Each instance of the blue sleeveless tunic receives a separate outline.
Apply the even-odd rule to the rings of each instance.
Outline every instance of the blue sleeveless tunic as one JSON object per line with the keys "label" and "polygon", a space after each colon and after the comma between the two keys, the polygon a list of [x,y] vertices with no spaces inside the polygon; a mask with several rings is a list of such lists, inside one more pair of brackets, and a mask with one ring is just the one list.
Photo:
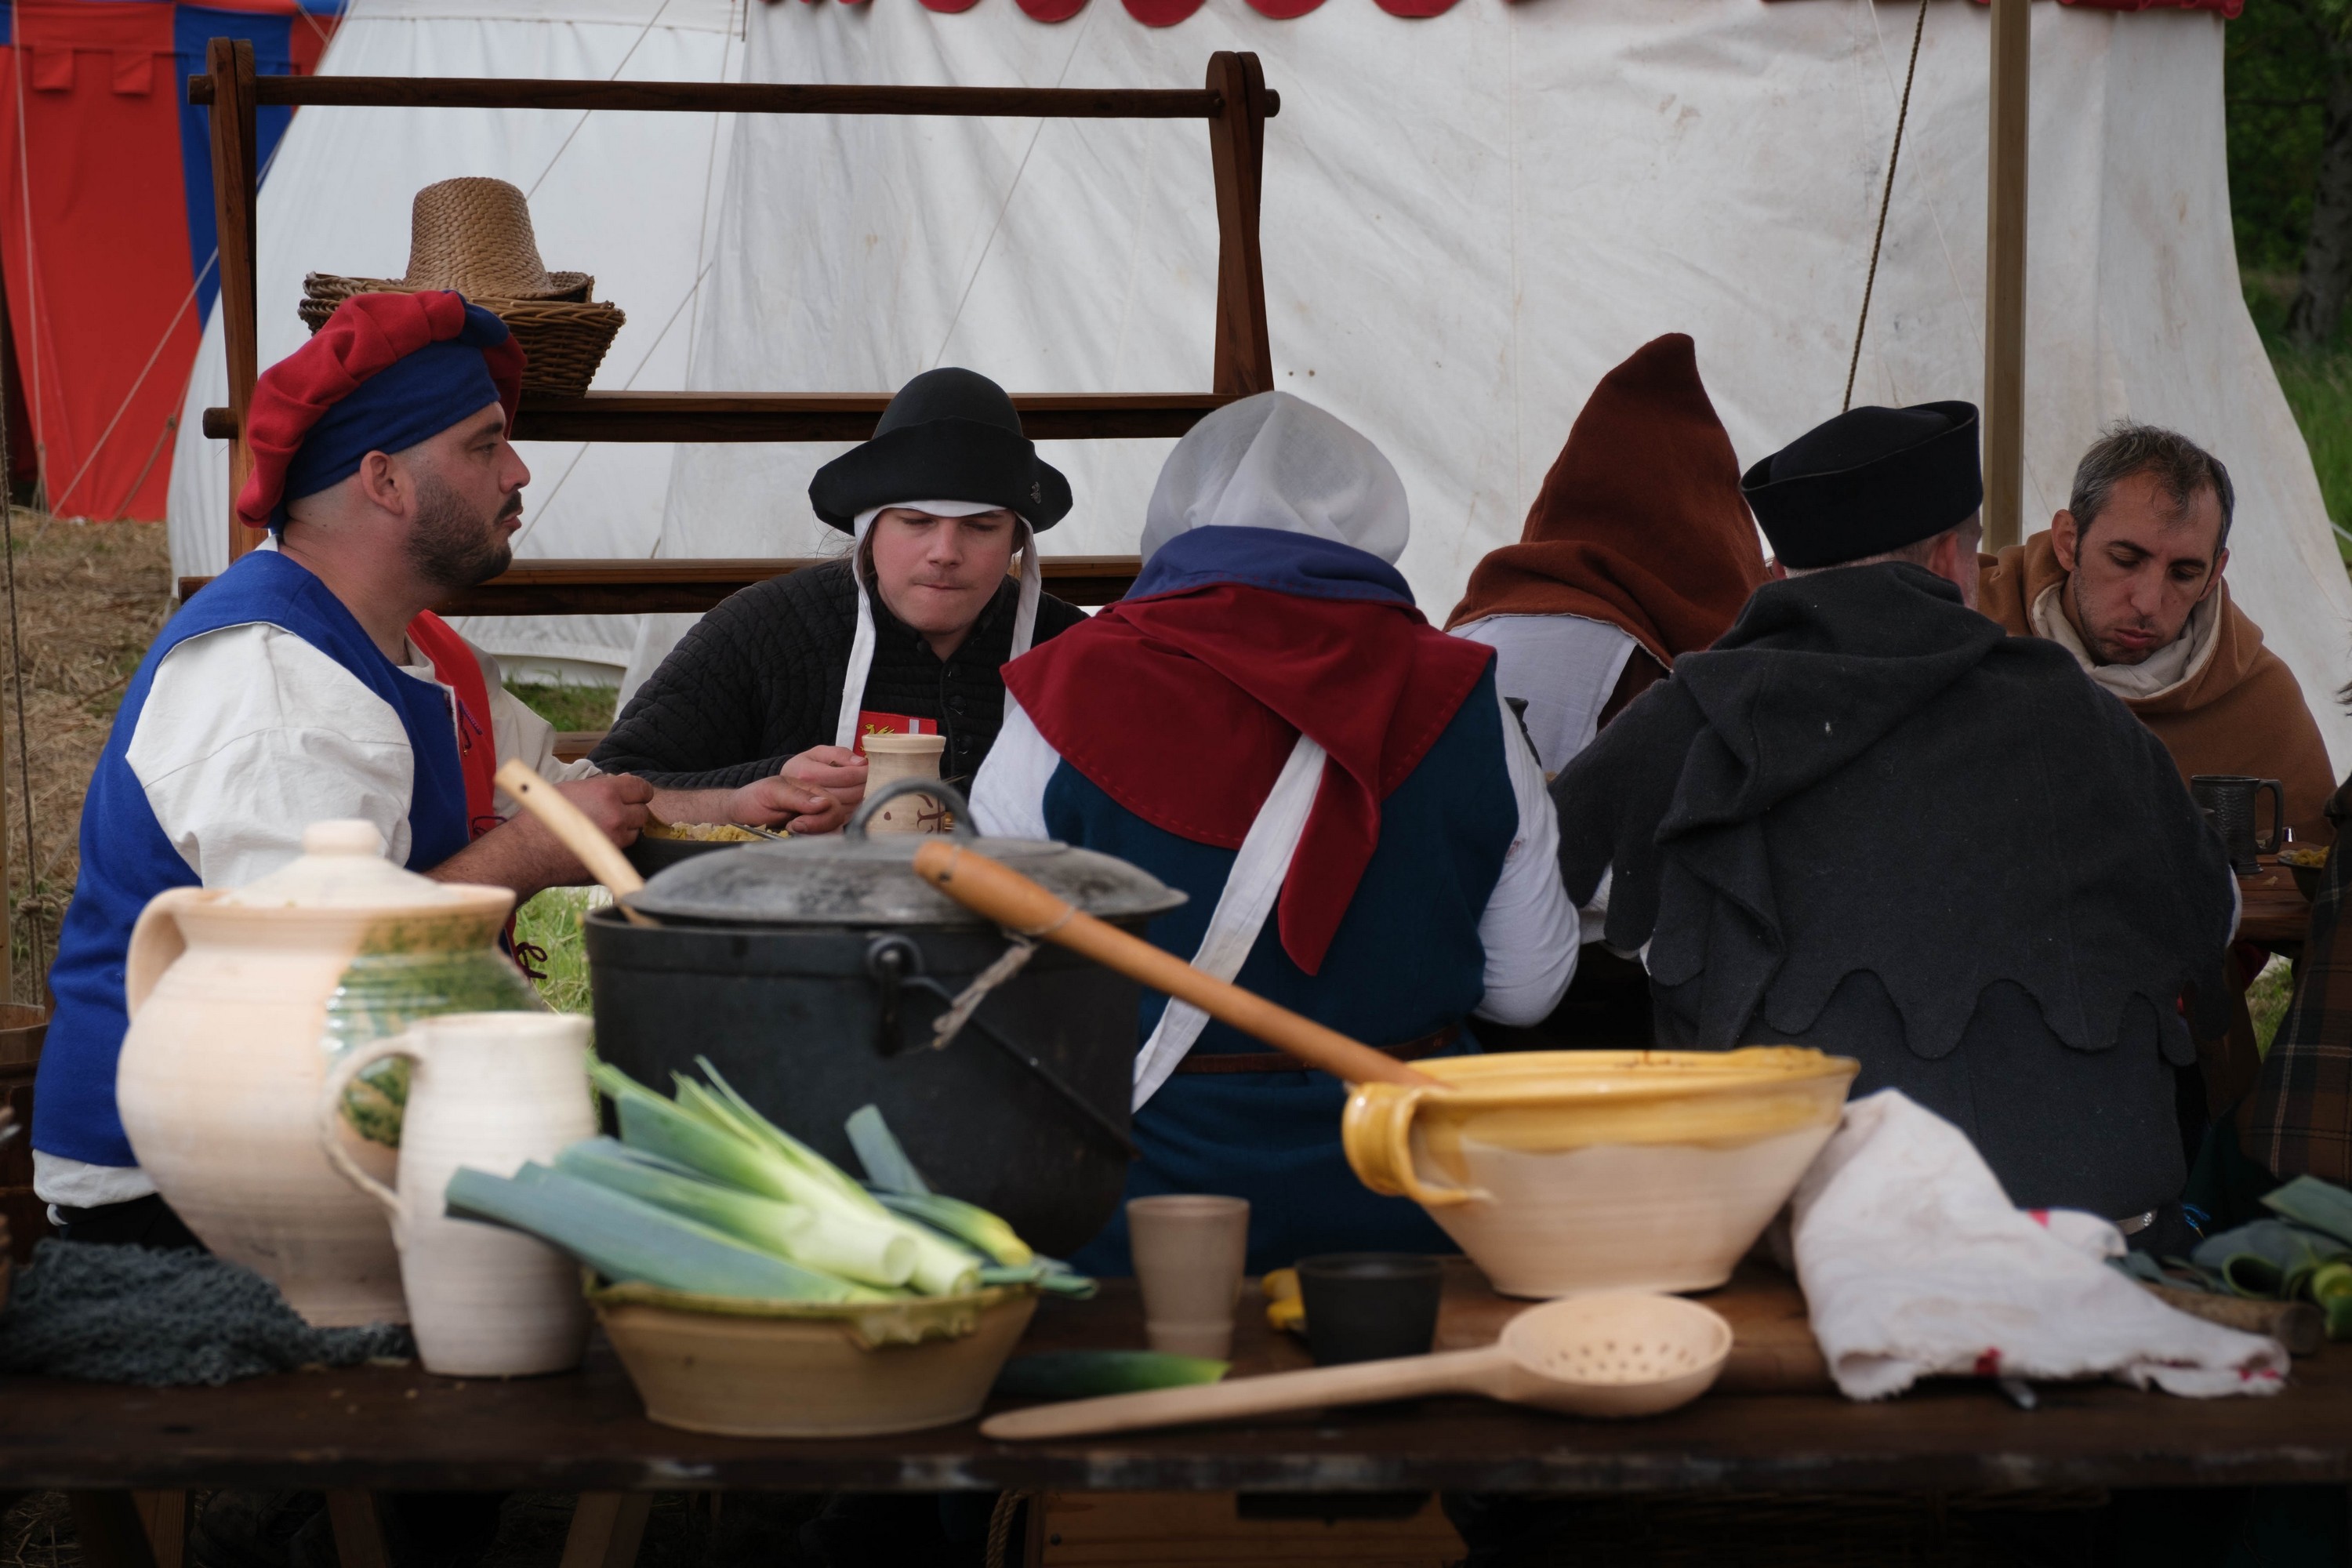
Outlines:
{"label": "blue sleeveless tunic", "polygon": [[[1287,958],[1273,918],[1261,931],[1235,983],[1370,1045],[1397,1045],[1465,1020],[1484,995],[1485,952],[1477,928],[1518,826],[1491,664],[1435,743],[1382,805],[1378,846],[1318,974],[1308,975]],[[1454,1243],[1412,1201],[1372,1194],[1347,1167],[1339,1132],[1346,1087],[1328,1075],[1307,1070],[1173,1076],[1136,1116],[1133,1138],[1143,1156],[1130,1167],[1127,1196],[1196,1192],[1245,1197],[1251,1204],[1248,1269],[1255,1274],[1318,1253],[1362,1250],[1454,1252]],[[1047,782],[1044,816],[1054,838],[1124,858],[1190,896],[1188,903],[1151,922],[1144,934],[1159,947],[1190,960],[1197,951],[1237,852],[1181,838],[1128,811],[1066,760]],[[1088,1274],[1131,1273],[1124,1211],[1072,1260]],[[1223,1054],[1265,1049],[1257,1041],[1212,1020],[1194,1043],[1195,1053]],[[1138,1048],[1156,1026],[1166,997],[1148,991],[1139,1010]],[[1465,1030],[1454,1051],[1475,1049]]]}
{"label": "blue sleeveless tunic", "polygon": [[399,713],[415,759],[409,868],[422,870],[445,861],[469,842],[465,788],[447,698],[441,689],[405,674],[379,650],[349,611],[313,574],[275,551],[257,551],[240,559],[173,616],[147,653],[126,692],[85,798],[79,830],[80,869],[50,977],[55,1006],[36,1084],[33,1146],[43,1152],[95,1164],[130,1167],[137,1163],[115,1108],[116,1061],[127,1024],[124,971],[131,930],[148,901],[166,889],[195,885],[199,879],[159,826],[126,755],[160,663],[180,643],[212,631],[259,622],[284,628],[329,656]]}

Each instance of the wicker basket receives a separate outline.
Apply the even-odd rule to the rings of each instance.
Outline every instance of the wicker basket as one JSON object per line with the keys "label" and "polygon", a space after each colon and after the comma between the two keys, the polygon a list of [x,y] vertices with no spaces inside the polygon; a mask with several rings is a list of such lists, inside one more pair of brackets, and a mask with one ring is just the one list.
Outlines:
{"label": "wicker basket", "polygon": [[[528,356],[521,386],[526,392],[558,397],[576,397],[584,394],[626,316],[612,303],[566,300],[509,300],[488,299],[473,300],[500,317]],[[306,279],[306,297],[298,308],[301,319],[315,333],[342,301],[356,292],[413,292],[407,284],[312,273]],[[593,284],[589,278],[582,290]]]}

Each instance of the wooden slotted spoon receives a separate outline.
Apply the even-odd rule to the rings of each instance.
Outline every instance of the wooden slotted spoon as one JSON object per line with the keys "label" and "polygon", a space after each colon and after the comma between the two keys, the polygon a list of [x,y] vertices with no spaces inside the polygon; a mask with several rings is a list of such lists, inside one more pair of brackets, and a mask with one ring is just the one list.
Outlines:
{"label": "wooden slotted spoon", "polygon": [[1628,1417],[1659,1414],[1696,1399],[1714,1383],[1728,1355],[1734,1336],[1727,1321],[1706,1306],[1675,1297],[1624,1293],[1566,1299],[1530,1308],[1508,1322],[1497,1342],[1483,1348],[1285,1373],[1232,1382],[1081,1400],[1000,1414],[982,1423],[982,1436],[999,1440],[1034,1440],[1181,1425],[1435,1394],[1467,1394],[1583,1416]]}

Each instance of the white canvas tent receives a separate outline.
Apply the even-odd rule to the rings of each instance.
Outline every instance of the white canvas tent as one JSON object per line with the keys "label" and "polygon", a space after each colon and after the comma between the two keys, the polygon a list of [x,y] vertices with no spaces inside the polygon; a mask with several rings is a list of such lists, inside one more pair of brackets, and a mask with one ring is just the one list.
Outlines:
{"label": "white canvas tent", "polygon": [[[478,174],[509,179],[529,192],[539,247],[550,268],[593,273],[597,298],[618,302],[628,315],[596,378],[601,389],[678,387],[688,379],[702,277],[715,259],[718,211],[733,142],[731,117],[687,114],[329,108],[298,113],[264,181],[257,219],[259,363],[274,363],[308,336],[295,312],[307,270],[396,278],[405,270],[412,193],[438,179]],[[322,62],[321,74],[719,81],[740,79],[745,0],[354,0]],[[523,443],[533,477],[519,553],[530,556],[645,557],[654,551],[671,462],[667,445]],[[226,402],[221,326],[216,311],[196,358],[175,447],[168,517],[175,574],[215,574],[227,562],[227,445],[201,436],[202,409]],[[611,680],[635,641],[634,618],[470,619],[460,629],[520,668]]]}
{"label": "white canvas tent", "polygon": [[[1742,460],[1749,462],[1838,409],[1915,13],[1863,0],[1461,0],[1438,17],[1412,21],[1348,0],[1285,21],[1218,0],[1172,27],[1146,27],[1110,0],[1049,26],[999,0],[950,15],[906,0],[754,8],[746,77],[760,81],[1194,87],[1213,49],[1256,50],[1283,108],[1268,126],[1262,236],[1277,384],[1324,404],[1376,439],[1405,476],[1416,520],[1404,567],[1426,611],[1442,617],[1482,552],[1509,539],[1593,382],[1648,337],[1685,330]],[[1206,391],[1216,235],[1203,127],[1186,122],[742,118],[688,385],[698,390],[882,391],[934,364],[969,364],[1021,391]],[[2119,13],[2034,5],[2025,486],[2029,532],[2062,504],[2074,458],[2104,422],[2127,416],[2179,426],[2220,451],[2241,481],[2232,588],[2297,674],[2341,770],[2352,765],[2352,728],[2331,695],[2347,675],[2352,605],[2308,457],[2239,296],[2224,161],[2221,20],[2203,12]],[[1979,5],[1932,0],[1855,397],[1893,404],[1980,395],[1989,17]],[[663,555],[804,555],[825,542],[803,500],[808,475],[835,447],[679,447],[659,545]],[[1129,552],[1166,440],[1056,444],[1079,500],[1048,552]],[[683,626],[650,616],[630,672],[641,677]]]}

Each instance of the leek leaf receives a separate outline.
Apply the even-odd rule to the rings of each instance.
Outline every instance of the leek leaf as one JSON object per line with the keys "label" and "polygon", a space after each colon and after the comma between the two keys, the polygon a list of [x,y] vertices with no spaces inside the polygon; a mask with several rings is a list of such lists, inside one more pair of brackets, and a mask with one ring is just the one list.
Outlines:
{"label": "leek leaf", "polygon": [[931,1190],[887,1125],[879,1108],[870,1103],[851,1113],[845,1124],[845,1132],[873,1187],[883,1193],[924,1195]]}
{"label": "leek leaf", "polygon": [[2326,1233],[2340,1243],[2352,1247],[2352,1193],[2311,1175],[2302,1175],[2273,1191],[2261,1200],[2265,1206],[2290,1220]]}
{"label": "leek leaf", "polygon": [[1145,1351],[1110,1350],[1045,1352],[1017,1356],[1007,1363],[991,1392],[993,1398],[1074,1399],[1218,1382],[1230,1368],[1227,1362]]}
{"label": "leek leaf", "polygon": [[844,1219],[719,1184],[643,1161],[612,1139],[595,1139],[568,1146],[557,1158],[556,1170],[707,1225],[741,1243],[770,1252],[803,1267],[884,1289],[905,1285],[914,1270],[918,1249],[905,1238],[879,1226]]}
{"label": "leek leaf", "polygon": [[499,1225],[532,1235],[616,1282],[641,1282],[670,1289],[745,1299],[835,1302],[867,1298],[866,1288],[804,1268],[635,1198],[541,1167],[527,1164],[514,1180],[464,1167],[454,1173],[445,1193],[447,1210],[454,1216]]}
{"label": "leek leaf", "polygon": [[883,1206],[897,1214],[919,1222],[975,1250],[998,1266],[1018,1267],[1031,1264],[1035,1255],[1003,1218],[979,1206],[943,1194],[882,1192],[875,1194]]}

